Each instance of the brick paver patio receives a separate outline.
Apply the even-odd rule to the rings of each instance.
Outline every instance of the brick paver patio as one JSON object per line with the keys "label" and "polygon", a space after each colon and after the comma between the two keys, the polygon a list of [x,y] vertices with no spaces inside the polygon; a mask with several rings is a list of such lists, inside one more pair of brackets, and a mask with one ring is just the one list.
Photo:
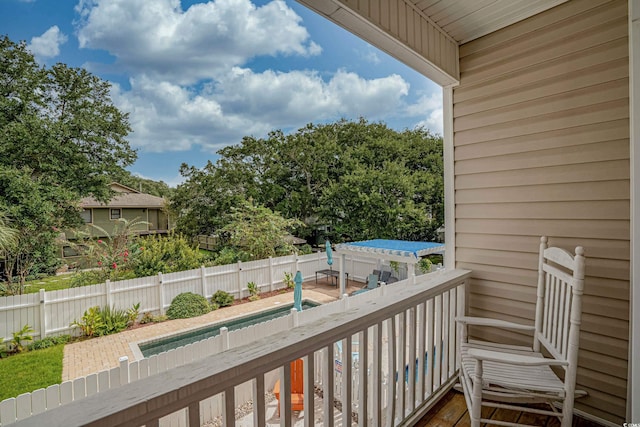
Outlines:
{"label": "brick paver patio", "polygon": [[[130,361],[137,360],[136,353],[132,352],[131,344],[191,329],[200,327],[226,319],[232,318],[259,311],[282,304],[289,304],[293,302],[293,291],[282,294],[213,311],[205,315],[193,318],[167,321],[111,335],[78,342],[66,345],[64,349],[62,381],[66,381],[85,376],[119,366],[119,358],[126,355]],[[303,298],[320,303],[326,303],[334,301],[338,298],[338,289],[327,282],[320,281],[316,284],[315,280],[303,283]],[[362,283],[350,280],[347,289],[347,293],[362,287]]]}

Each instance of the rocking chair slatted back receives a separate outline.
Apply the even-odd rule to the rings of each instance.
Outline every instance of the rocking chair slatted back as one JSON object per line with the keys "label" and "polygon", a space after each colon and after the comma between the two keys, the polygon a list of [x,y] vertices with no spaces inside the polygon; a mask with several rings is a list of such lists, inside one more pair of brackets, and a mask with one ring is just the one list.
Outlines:
{"label": "rocking chair slatted back", "polygon": [[570,366],[574,367],[577,360],[577,352],[578,332],[581,319],[582,306],[581,302],[584,285],[584,251],[582,247],[577,247],[575,256],[560,248],[547,248],[547,238],[541,239],[536,314],[536,335],[534,341],[534,351],[540,351],[540,343],[554,358],[568,361]]}

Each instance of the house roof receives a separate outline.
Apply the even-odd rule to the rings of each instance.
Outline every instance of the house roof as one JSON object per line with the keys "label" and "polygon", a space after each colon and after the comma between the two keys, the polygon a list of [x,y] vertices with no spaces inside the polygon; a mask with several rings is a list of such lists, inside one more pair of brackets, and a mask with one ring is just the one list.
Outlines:
{"label": "house roof", "polygon": [[92,197],[86,197],[80,200],[80,206],[83,208],[161,208],[165,206],[165,202],[164,198],[155,196],[148,194],[139,192],[133,189],[118,183],[112,183],[110,188],[116,192],[116,193],[112,199],[106,204],[99,201]]}

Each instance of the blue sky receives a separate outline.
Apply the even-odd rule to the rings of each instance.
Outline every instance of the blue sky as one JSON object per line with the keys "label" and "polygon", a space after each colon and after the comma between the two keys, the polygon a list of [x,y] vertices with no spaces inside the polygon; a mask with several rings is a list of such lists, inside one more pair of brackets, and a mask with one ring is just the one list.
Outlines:
{"label": "blue sky", "polygon": [[216,151],[224,146],[238,143],[246,135],[261,137],[276,128],[290,133],[307,124],[364,117],[371,121],[383,121],[398,130],[423,126],[442,134],[441,89],[428,79],[296,2],[288,0],[217,0],[208,2],[165,0],[0,0],[0,32],[15,41],[24,40],[41,64],[49,66],[58,62],[86,69],[112,83],[112,99],[121,110],[129,113],[133,131],[127,139],[138,152],[138,160],[130,169],[133,174],[175,185],[181,182],[178,168],[182,162],[201,167],[209,160],[216,161]]}

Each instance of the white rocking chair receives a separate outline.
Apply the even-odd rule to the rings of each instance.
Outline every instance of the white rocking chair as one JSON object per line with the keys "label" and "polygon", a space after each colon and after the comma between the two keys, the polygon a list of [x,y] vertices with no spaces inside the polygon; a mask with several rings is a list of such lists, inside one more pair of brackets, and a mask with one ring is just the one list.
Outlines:
{"label": "white rocking chair", "polygon": [[[523,426],[518,424],[481,418],[481,406],[512,409],[539,414],[556,416],[560,419],[562,427],[570,427],[572,422],[574,399],[586,395],[585,391],[575,391],[579,334],[584,283],[584,249],[577,246],[575,257],[563,249],[547,246],[547,238],[542,236],[540,247],[535,325],[523,325],[494,319],[471,317],[460,317],[456,318],[460,331],[460,381],[468,408],[472,427],[479,427],[481,423],[514,426]],[[469,340],[467,330],[468,325],[490,327],[533,332],[533,347],[526,347]],[[521,405],[541,402],[550,403],[551,410],[527,407]],[[552,370],[552,365],[564,372],[563,379]],[[541,345],[546,351],[547,357],[541,353]],[[554,404],[562,405],[559,412]]]}

